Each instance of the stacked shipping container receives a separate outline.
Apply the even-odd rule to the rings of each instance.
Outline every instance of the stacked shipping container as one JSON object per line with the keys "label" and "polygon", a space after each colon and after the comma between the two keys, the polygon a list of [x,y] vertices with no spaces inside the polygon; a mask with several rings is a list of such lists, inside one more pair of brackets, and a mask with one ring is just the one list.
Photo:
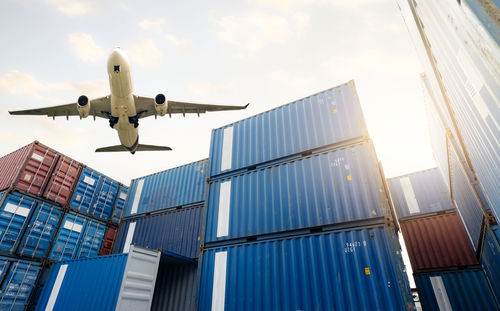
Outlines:
{"label": "stacked shipping container", "polygon": [[[74,258],[95,256],[99,253],[107,224],[112,222],[111,217],[114,209],[118,211],[115,220],[120,217],[123,207],[115,207],[116,198],[119,188],[128,189],[117,182],[101,174],[99,181],[92,190],[87,190],[85,199],[93,214],[86,210],[86,215],[81,215],[82,211],[75,209],[73,202],[79,195],[74,189],[85,188],[84,181],[89,181],[82,172],[94,171],[82,164],[36,141],[1,158],[0,159],[0,234],[0,256],[6,256],[3,273],[0,277],[2,286],[9,286],[9,290],[2,291],[0,309],[24,309],[29,300],[32,290],[37,284],[38,277],[43,269],[50,266],[53,261],[64,257],[55,254],[64,254],[66,258]],[[84,219],[84,224],[75,220],[71,221],[67,218]],[[78,232],[76,238],[74,232]],[[17,292],[13,290],[17,286]]]}
{"label": "stacked shipping container", "polygon": [[498,140],[500,117],[499,111],[500,97],[500,23],[498,19],[499,8],[495,1],[468,0],[464,1],[418,1],[399,1],[402,12],[411,34],[415,35],[414,42],[423,62],[425,70],[424,87],[430,108],[428,110],[433,147],[440,170],[447,181],[453,203],[456,207],[467,234],[486,273],[489,284],[492,286],[498,301],[500,297],[500,269],[492,269],[499,266],[497,252],[498,239],[494,231],[500,215],[500,144]]}
{"label": "stacked shipping container", "polygon": [[224,310],[333,309],[407,309],[413,306],[393,222],[393,218],[380,167],[368,135],[353,80],[342,85],[213,131],[209,161],[210,176],[204,230],[204,243],[200,265],[200,280],[198,298],[198,309]]}
{"label": "stacked shipping container", "polygon": [[[442,177],[437,168],[389,179],[388,183],[398,216],[400,226],[412,266],[420,300],[424,308],[432,309],[449,307],[453,305],[453,310],[458,307],[468,309],[472,306],[476,306],[480,309],[496,309],[497,305],[484,273],[473,251],[471,241],[467,236]],[[469,290],[481,290],[481,295],[466,295]]]}

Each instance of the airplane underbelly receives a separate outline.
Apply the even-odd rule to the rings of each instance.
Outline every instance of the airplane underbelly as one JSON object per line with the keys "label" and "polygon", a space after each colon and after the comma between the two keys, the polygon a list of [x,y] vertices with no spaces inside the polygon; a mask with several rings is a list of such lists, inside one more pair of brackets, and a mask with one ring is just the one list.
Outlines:
{"label": "airplane underbelly", "polygon": [[135,144],[136,144],[138,136],[138,129],[133,127],[133,125],[127,127],[123,126],[118,129],[117,128],[119,138],[122,145],[126,146],[127,147],[131,147]]}

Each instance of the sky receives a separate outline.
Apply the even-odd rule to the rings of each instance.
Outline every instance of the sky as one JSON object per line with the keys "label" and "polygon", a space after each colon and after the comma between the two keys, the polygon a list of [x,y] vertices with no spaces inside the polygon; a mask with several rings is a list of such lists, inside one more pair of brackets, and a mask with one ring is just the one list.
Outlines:
{"label": "sky", "polygon": [[[395,0],[345,0],[166,1],[86,0],[5,0],[0,2],[0,37],[2,41],[0,52],[0,156],[37,140],[127,185],[131,179],[208,157],[211,130],[227,124],[296,100],[354,79],[371,136],[387,178],[436,166],[430,144],[421,85],[419,75],[422,69]],[[72,103],[82,94],[92,98],[110,94],[106,70],[107,57],[114,46],[121,46],[129,56],[136,95],[153,97],[160,92],[168,99],[213,104],[238,105],[251,104],[246,110],[203,114],[199,117],[191,115],[141,119],[140,126],[140,143],[166,145],[174,148],[171,152],[115,153],[94,153],[95,148],[119,144],[118,136],[105,119],[51,118],[36,116],[10,116],[7,111]]]}

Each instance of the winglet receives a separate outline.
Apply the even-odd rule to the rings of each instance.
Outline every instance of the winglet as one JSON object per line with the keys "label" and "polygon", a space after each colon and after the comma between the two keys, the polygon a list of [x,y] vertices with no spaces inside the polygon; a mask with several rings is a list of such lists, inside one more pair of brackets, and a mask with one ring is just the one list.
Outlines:
{"label": "winglet", "polygon": [[251,103],[247,103],[244,107],[245,110],[250,104]]}

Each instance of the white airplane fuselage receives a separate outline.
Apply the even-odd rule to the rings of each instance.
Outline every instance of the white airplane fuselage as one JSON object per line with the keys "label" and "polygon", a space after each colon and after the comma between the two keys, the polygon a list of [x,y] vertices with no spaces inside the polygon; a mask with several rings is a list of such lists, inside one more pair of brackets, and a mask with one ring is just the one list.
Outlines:
{"label": "white airplane fuselage", "polygon": [[112,126],[118,133],[119,138],[122,145],[132,152],[136,151],[138,144],[138,127],[129,121],[129,117],[134,117],[137,115],[133,92],[133,87],[131,78],[130,65],[127,57],[119,48],[115,48],[112,52],[108,59],[107,66],[111,95],[111,114],[113,118],[118,118],[116,123]]}

